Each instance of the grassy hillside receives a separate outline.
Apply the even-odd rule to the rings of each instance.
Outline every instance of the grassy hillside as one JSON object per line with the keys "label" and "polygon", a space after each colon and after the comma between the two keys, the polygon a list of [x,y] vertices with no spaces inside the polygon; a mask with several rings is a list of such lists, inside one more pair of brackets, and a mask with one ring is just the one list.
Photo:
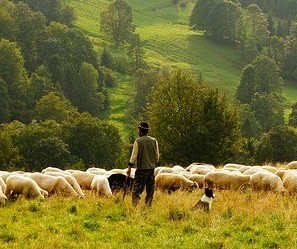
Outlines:
{"label": "grassy hillside", "polygon": [[34,200],[19,200],[7,203],[4,207],[0,207],[0,248],[4,249],[17,248],[39,249],[43,248],[52,249],[69,248],[90,249],[141,248],[145,249],[164,248],[172,248],[185,249],[194,248],[213,249],[226,248],[230,249],[267,248],[297,248],[296,229],[297,202],[293,196],[275,194],[271,192],[231,191],[217,191],[212,208],[208,214],[201,210],[191,211],[191,209],[202,195],[202,189],[191,193],[177,192],[170,195],[157,191],[151,208],[145,208],[142,201],[138,208],[134,208],[131,204],[131,197],[127,195],[123,203],[121,192],[113,199],[102,198],[92,196],[88,193],[86,199],[72,199],[63,197],[53,196],[42,201]]}
{"label": "grassy hillside", "polygon": [[[186,8],[181,8],[172,4],[171,0],[153,0],[149,1],[141,0],[128,0],[133,9],[134,20],[137,27],[137,31],[140,35],[144,43],[146,55],[148,62],[154,66],[163,67],[171,67],[188,69],[197,74],[201,72],[204,79],[211,85],[217,86],[228,93],[233,94],[238,82],[242,68],[245,64],[241,59],[239,53],[232,48],[227,46],[213,43],[205,39],[202,34],[190,30],[188,26],[188,19],[194,3],[189,3]],[[87,1],[81,0],[65,0],[65,2],[74,8],[78,18],[77,26],[90,36],[99,50],[107,43],[106,39],[100,31],[100,12],[106,8],[110,3],[110,1],[104,0],[91,0]]]}
{"label": "grassy hillside", "polygon": [[[241,73],[243,68],[246,64],[242,59],[239,52],[233,48],[226,45],[214,43],[206,39],[202,33],[190,30],[188,23],[189,16],[195,2],[194,0],[188,0],[188,5],[184,8],[172,4],[172,0],[126,0],[133,8],[134,22],[137,27],[136,31],[140,34],[144,44],[147,60],[152,66],[164,68],[162,67],[182,68],[190,71],[197,76],[201,73],[204,80],[211,86],[217,87],[222,91],[226,92],[232,98],[236,88],[239,83]],[[76,25],[88,35],[89,35],[98,50],[101,51],[104,45],[112,46],[100,31],[100,12],[104,10],[111,2],[107,0],[64,0],[65,3],[73,7],[78,18]],[[122,126],[128,121],[125,111],[129,108],[129,101],[112,101],[123,98],[122,93],[128,99],[133,91],[133,86],[131,78],[122,78],[121,81],[124,87],[120,86],[111,92],[111,118],[123,132],[127,127]],[[290,106],[297,99],[297,87],[292,84],[287,83],[285,89],[285,95]],[[129,96],[125,92],[127,90]],[[127,133],[123,136],[127,137]]]}

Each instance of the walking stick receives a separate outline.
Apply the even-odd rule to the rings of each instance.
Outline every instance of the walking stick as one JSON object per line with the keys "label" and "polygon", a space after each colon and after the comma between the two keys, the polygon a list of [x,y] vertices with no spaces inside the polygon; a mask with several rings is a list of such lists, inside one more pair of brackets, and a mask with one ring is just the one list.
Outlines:
{"label": "walking stick", "polygon": [[127,186],[128,188],[127,184],[128,186],[128,180],[129,176],[127,175],[125,179],[124,186],[123,198],[123,202],[124,201],[127,191]]}

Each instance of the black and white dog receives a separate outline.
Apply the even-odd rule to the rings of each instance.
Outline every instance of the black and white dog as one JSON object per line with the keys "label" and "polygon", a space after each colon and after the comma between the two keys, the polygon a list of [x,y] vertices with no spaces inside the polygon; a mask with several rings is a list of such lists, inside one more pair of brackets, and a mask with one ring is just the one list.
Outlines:
{"label": "black and white dog", "polygon": [[209,188],[205,188],[205,192],[203,196],[201,198],[195,205],[192,209],[193,210],[194,210],[200,207],[201,208],[203,208],[203,210],[208,212],[211,208],[212,202],[215,196],[214,191],[213,189]]}

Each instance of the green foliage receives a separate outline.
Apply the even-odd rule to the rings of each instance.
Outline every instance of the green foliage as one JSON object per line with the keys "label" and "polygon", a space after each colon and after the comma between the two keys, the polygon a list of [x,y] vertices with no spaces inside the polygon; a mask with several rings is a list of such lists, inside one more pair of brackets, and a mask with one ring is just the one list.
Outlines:
{"label": "green foliage", "polygon": [[20,158],[17,147],[14,145],[12,140],[10,136],[5,131],[4,133],[1,129],[0,134],[0,170],[8,170],[14,168],[18,163],[20,159]]}
{"label": "green foliage", "polygon": [[297,23],[294,23],[292,26],[290,34],[287,38],[286,47],[286,55],[284,65],[284,73],[286,76],[295,80],[297,79],[297,63],[296,59],[297,53]]}
{"label": "green foliage", "polygon": [[291,126],[297,127],[297,103],[295,103],[292,108],[292,110],[289,116],[289,120],[288,124]]}
{"label": "green foliage", "polygon": [[105,121],[102,121],[85,114],[70,120],[63,122],[64,140],[69,146],[71,154],[77,157],[82,159],[84,163],[88,166],[95,165],[101,166],[109,169],[115,165],[121,154],[121,150],[122,142],[118,132],[115,127],[109,124]]}
{"label": "green foliage", "polygon": [[[18,119],[23,120],[28,118],[26,111],[26,106],[25,91],[28,84],[27,72],[24,66],[24,59],[21,53],[20,49],[17,44],[4,39],[0,39],[0,73],[2,80],[2,84],[3,92],[6,92],[5,87],[3,82],[5,82],[7,90],[6,100],[8,105],[11,112],[10,120]],[[8,95],[11,100],[11,103],[8,99]]]}
{"label": "green foliage", "polygon": [[276,28],[275,28],[273,16],[270,14],[272,13],[270,13],[267,18],[268,28],[268,29],[270,33],[270,37],[271,36],[275,35],[276,31]]}
{"label": "green foliage", "polygon": [[[49,0],[45,0],[41,1],[37,0],[22,0],[22,2],[27,3],[33,11],[38,12],[38,11],[44,14],[49,21],[57,21],[69,25],[67,26],[71,26],[75,19],[75,17],[73,9],[68,6],[64,5],[61,0],[57,0],[53,1]],[[14,1],[19,3],[19,0]]]}
{"label": "green foliage", "polygon": [[272,36],[270,39],[269,44],[269,51],[268,53],[269,57],[273,59],[277,64],[279,68],[283,70],[284,66],[285,54],[286,56],[285,50],[285,46],[284,39],[276,36]]}
{"label": "green foliage", "polygon": [[259,56],[243,70],[240,83],[237,88],[236,95],[237,100],[242,104],[247,104],[251,106],[251,112],[253,112],[258,123],[264,131],[268,131],[272,127],[276,125],[280,125],[284,123],[284,111],[283,106],[284,102],[283,95],[283,87],[282,80],[279,75],[279,70],[274,60],[271,59],[266,56]]}
{"label": "green foliage", "polygon": [[42,43],[45,38],[46,34],[46,23],[47,21],[45,17],[42,13],[32,11],[30,7],[26,4],[22,2],[15,4],[15,6],[12,14],[18,29],[16,41],[21,48],[26,64],[26,69],[30,72],[34,71],[38,66],[39,61],[38,60],[38,49]]}
{"label": "green foliage", "polygon": [[263,135],[256,150],[256,161],[260,163],[267,162],[267,161],[272,162],[286,162],[295,160],[297,156],[297,146],[296,148],[297,140],[297,134],[296,130],[291,127],[285,126],[280,126],[276,127],[273,127],[268,133]]}
{"label": "green foliage", "polygon": [[64,25],[57,23],[51,23],[49,27],[49,38],[45,40],[40,49],[40,58],[46,66],[52,76],[53,82],[71,102],[81,112],[86,111],[97,117],[101,111],[102,112],[105,107],[104,103],[105,99],[102,86],[99,87],[99,62],[90,40],[81,32],[76,29],[71,29]]}
{"label": "green foliage", "polygon": [[109,52],[105,46],[100,56],[100,65],[103,67],[110,68],[108,69],[113,69],[114,67],[114,62],[111,54],[110,51]]}
{"label": "green foliage", "polygon": [[102,95],[98,94],[98,81],[99,75],[97,70],[89,63],[83,62],[80,67],[78,73],[77,78],[72,88],[76,94],[71,99],[73,104],[77,107],[80,112],[88,112],[94,116],[98,115],[103,108],[103,100]]}
{"label": "green foliage", "polygon": [[131,35],[135,31],[135,26],[132,24],[133,20],[133,15],[131,6],[124,0],[116,0],[115,2],[110,4],[106,10],[100,13],[100,30],[107,33],[113,40],[116,46],[117,46],[128,41]]}
{"label": "green foliage", "polygon": [[263,12],[259,7],[259,6],[255,4],[250,4],[247,8],[245,19],[245,24],[247,28],[247,37],[248,37],[255,40],[258,51],[262,50],[263,46],[265,46],[268,40],[269,36],[268,23],[266,18]]}
{"label": "green foliage", "polygon": [[152,96],[152,102],[148,109],[148,113],[153,133],[158,140],[162,151],[162,160],[169,163],[184,163],[197,162],[221,163],[232,159],[238,151],[237,142],[239,138],[239,121],[235,109],[231,107],[227,100],[226,96],[220,95],[217,90],[210,89],[203,85],[199,85],[187,72],[176,71],[170,75],[160,78],[155,85]]}
{"label": "green foliage", "polygon": [[216,40],[226,40],[232,42],[242,40],[243,31],[244,27],[242,21],[242,9],[237,1],[232,1],[198,0],[195,5],[192,11],[190,18],[190,26],[194,28],[194,29],[205,30],[207,36],[211,37]]}
{"label": "green foliage", "polygon": [[117,83],[116,82],[116,78],[113,74],[112,70],[111,70],[108,68],[102,67],[101,70],[101,76],[99,77],[102,77],[105,85],[107,87],[116,87]]}
{"label": "green foliage", "polygon": [[40,123],[34,122],[24,127],[20,132],[14,139],[17,147],[21,155],[24,159],[24,165],[28,171],[41,171],[41,169],[47,166],[52,166],[63,167],[64,163],[69,161],[69,152],[66,144],[60,139],[61,129],[57,122],[51,121]]}
{"label": "green foliage", "polygon": [[149,106],[150,102],[150,96],[152,89],[155,84],[157,80],[158,73],[154,70],[147,70],[141,69],[137,71],[136,78],[136,89],[133,103],[134,103],[131,111],[133,116],[136,120],[139,119],[145,120],[146,119],[144,110]]}
{"label": "green foliage", "polygon": [[72,106],[70,102],[65,97],[59,96],[57,93],[51,92],[50,93],[42,97],[36,104],[33,114],[33,118],[40,121],[50,120],[54,120],[59,123],[60,123],[66,119],[68,119],[77,115],[78,115],[78,112],[76,108]]}
{"label": "green foliage", "polygon": [[51,92],[58,92],[59,90],[52,82],[52,76],[44,65],[40,65],[34,73],[32,73],[30,78],[29,79],[31,83],[28,87],[27,91],[27,95],[29,100],[29,108],[31,109],[35,107],[37,101],[39,101],[41,97],[45,96]]}
{"label": "green foliage", "polygon": [[247,138],[258,137],[261,133],[261,128],[255,116],[255,111],[252,110],[250,105],[248,104],[242,104],[240,109],[241,131],[242,136]]}
{"label": "green foliage", "polygon": [[296,16],[297,12],[297,5],[296,1],[292,0],[276,0],[272,1],[268,0],[239,0],[243,7],[246,7],[251,4],[257,4],[263,11],[267,13],[271,13],[272,15],[282,19],[287,17],[290,16]]}
{"label": "green foliage", "polygon": [[71,162],[71,156],[69,150],[69,146],[62,141],[61,138],[54,136],[48,136],[50,137],[42,138],[32,146],[31,156],[33,156],[29,159],[35,162],[34,163],[30,163],[30,165],[34,165],[32,169],[38,170],[40,171],[43,167],[54,165],[55,167],[64,168],[64,164]]}
{"label": "green foliage", "polygon": [[0,11],[0,38],[4,38],[10,40],[14,40],[16,35],[16,25],[14,20],[10,14],[5,8],[1,8]]}
{"label": "green foliage", "polygon": [[132,67],[132,71],[135,72],[139,69],[142,68],[144,68],[146,66],[145,59],[144,51],[140,37],[140,35],[138,34],[134,34],[131,38],[130,44],[129,48],[128,53]]}
{"label": "green foliage", "polygon": [[251,38],[247,38],[245,41],[243,49],[243,53],[244,59],[248,62],[252,62],[259,54],[259,52],[257,48],[255,39]]}
{"label": "green foliage", "polygon": [[275,95],[271,94],[255,94],[254,98],[251,104],[251,109],[254,110],[256,119],[259,123],[261,127],[265,132],[269,131],[272,127],[280,125],[284,125],[284,110],[282,106],[281,102]]}
{"label": "green foliage", "polygon": [[11,104],[11,100],[8,94],[8,90],[6,82],[0,77],[0,100],[1,98],[0,107],[0,123],[5,123],[9,121],[10,119],[11,112],[10,108]]}

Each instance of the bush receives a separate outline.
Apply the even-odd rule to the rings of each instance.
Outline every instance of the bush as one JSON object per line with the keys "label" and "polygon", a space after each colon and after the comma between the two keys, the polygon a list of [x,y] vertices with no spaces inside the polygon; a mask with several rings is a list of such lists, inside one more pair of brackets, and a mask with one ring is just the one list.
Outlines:
{"label": "bush", "polygon": [[274,127],[267,133],[263,135],[256,149],[256,155],[255,155],[257,163],[267,162],[265,161],[274,162],[286,162],[296,160],[297,156],[297,146],[296,148],[297,140],[297,131],[293,127],[287,126],[277,126],[279,127]]}

